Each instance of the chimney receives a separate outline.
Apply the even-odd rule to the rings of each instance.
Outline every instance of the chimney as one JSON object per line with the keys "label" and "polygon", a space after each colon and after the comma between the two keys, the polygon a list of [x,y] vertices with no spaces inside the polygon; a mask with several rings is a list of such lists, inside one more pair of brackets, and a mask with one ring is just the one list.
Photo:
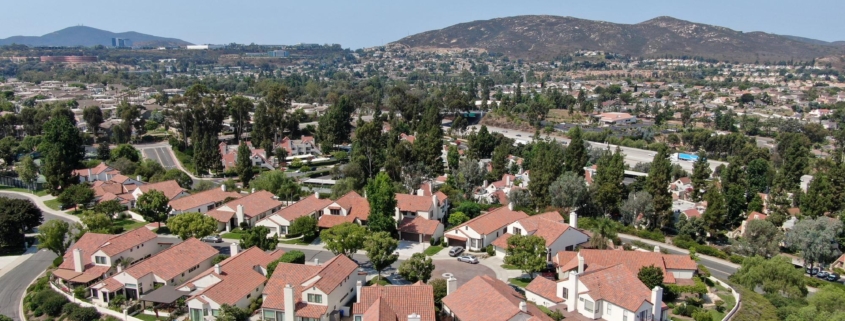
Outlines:
{"label": "chimney", "polygon": [[457,287],[457,280],[452,276],[448,276],[450,277],[446,280],[447,284],[447,296],[456,291]]}
{"label": "chimney", "polygon": [[579,273],[570,273],[568,281],[569,282],[568,289],[568,298],[566,299],[567,305],[567,312],[573,312],[577,310],[578,297],[578,283]]}
{"label": "chimney", "polygon": [[482,183],[481,187],[486,188],[487,188],[487,181],[485,178],[483,185]]}
{"label": "chimney", "polygon": [[577,223],[577,214],[575,211],[571,211],[573,212],[570,212],[569,223],[570,226],[574,228],[578,228]]}
{"label": "chimney", "polygon": [[408,315],[407,321],[421,321],[421,317],[420,315],[416,313],[411,313],[413,314]]}
{"label": "chimney", "polygon": [[519,304],[519,308],[521,312],[526,313],[528,312],[527,303],[525,301],[521,301]]}
{"label": "chimney", "polygon": [[123,267],[122,264],[118,264],[116,268],[117,269],[117,273],[121,273],[123,271]]}
{"label": "chimney", "polygon": [[238,243],[234,242],[232,243],[230,243],[230,256],[234,256],[238,254],[239,252],[239,247]]}
{"label": "chimney", "polygon": [[514,210],[514,206],[512,202],[509,202],[508,204],[508,208],[511,212],[512,211]]}
{"label": "chimney", "polygon": [[653,320],[662,320],[662,305],[663,289],[659,286],[655,286],[651,292],[651,300],[653,305],[652,308],[652,313],[654,317]]}
{"label": "chimney", "polygon": [[224,184],[221,185],[221,190],[224,192],[226,192],[226,185]]}
{"label": "chimney", "polygon": [[316,192],[315,190],[314,195],[316,199],[320,199],[320,197],[319,192]]}
{"label": "chimney", "polygon": [[583,257],[580,253],[577,254],[578,260],[578,273],[581,274],[584,272],[585,265],[585,261]]}
{"label": "chimney", "polygon": [[316,258],[314,260],[314,265],[318,266],[320,265],[319,260],[320,259]]}
{"label": "chimney", "polygon": [[217,264],[215,264],[214,269],[215,273],[219,275],[222,274],[222,270],[219,263]]}
{"label": "chimney", "polygon": [[239,225],[241,222],[245,222],[244,208],[243,205],[240,204],[236,206],[236,218]]}
{"label": "chimney", "polygon": [[144,181],[142,179],[142,176],[141,175],[137,175],[136,177],[136,181],[140,182]]}
{"label": "chimney", "polygon": [[78,248],[77,248],[73,250],[74,267],[74,271],[78,273],[80,273],[84,272],[84,267],[82,254],[82,250]]}
{"label": "chimney", "polygon": [[359,279],[356,283],[356,303],[360,303],[361,302],[362,290],[362,281],[360,280]]}
{"label": "chimney", "polygon": [[660,253],[661,251],[660,247],[659,246],[655,246],[653,250],[656,253]]}
{"label": "chimney", "polygon": [[295,321],[295,305],[294,290],[290,284],[287,284],[283,290],[284,304],[284,321]]}
{"label": "chimney", "polygon": [[92,173],[91,168],[89,168],[87,169],[88,173],[88,180],[91,181],[92,181],[91,174],[92,176]]}
{"label": "chimney", "polygon": [[511,182],[510,175],[505,174],[507,175],[505,175],[506,179],[505,178],[506,182],[506,186],[511,186]]}

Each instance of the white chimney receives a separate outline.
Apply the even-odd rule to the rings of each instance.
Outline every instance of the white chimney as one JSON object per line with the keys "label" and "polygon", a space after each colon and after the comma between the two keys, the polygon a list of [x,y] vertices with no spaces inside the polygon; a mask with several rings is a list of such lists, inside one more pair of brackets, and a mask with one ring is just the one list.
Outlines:
{"label": "white chimney", "polygon": [[514,210],[514,206],[512,202],[509,202],[508,205],[508,209],[512,211]]}
{"label": "white chimney", "polygon": [[239,252],[239,247],[238,243],[234,242],[232,243],[230,243],[230,256],[234,256],[238,254]]}
{"label": "white chimney", "polygon": [[319,260],[320,259],[316,258],[314,260],[314,265],[319,266]]}
{"label": "white chimney", "polygon": [[411,313],[413,314],[408,315],[407,321],[421,321],[421,317],[420,315],[416,313]]}
{"label": "white chimney", "polygon": [[526,313],[528,312],[527,303],[525,301],[521,301],[519,304],[519,308],[521,312]]}
{"label": "white chimney", "polygon": [[315,190],[314,195],[316,199],[320,199],[320,197],[319,192],[316,192]]}
{"label": "white chimney", "polygon": [[511,182],[510,175],[505,175],[506,179],[506,185],[504,186],[511,186]]}
{"label": "white chimney", "polygon": [[82,254],[82,250],[78,248],[74,249],[73,253],[74,265],[74,270],[75,272],[80,273],[84,272],[84,267]]}
{"label": "white chimney", "polygon": [[457,287],[457,279],[456,279],[452,276],[451,276],[446,280],[447,284],[447,296],[456,291]]}
{"label": "white chimney", "polygon": [[663,289],[659,286],[655,286],[652,290],[651,297],[652,305],[653,303],[652,309],[652,313],[654,317],[653,320],[662,320],[662,305]]}
{"label": "white chimney", "polygon": [[577,255],[578,259],[578,273],[581,274],[584,272],[585,265],[585,261],[584,259],[579,252]]}
{"label": "white chimney", "polygon": [[284,321],[295,321],[295,307],[294,290],[290,284],[287,284],[283,290],[284,304]]}
{"label": "white chimney", "polygon": [[577,223],[577,213],[573,211],[571,213],[570,211],[569,225],[574,228],[578,228]]}
{"label": "white chimney", "polygon": [[577,307],[578,299],[578,283],[579,273],[570,273],[568,281],[569,282],[568,289],[568,298],[566,299],[567,305],[567,311],[572,312],[576,311]]}
{"label": "white chimney", "polygon": [[360,280],[359,279],[356,283],[356,303],[360,303],[361,302],[362,290],[362,281]]}
{"label": "white chimney", "polygon": [[222,274],[222,270],[219,263],[217,264],[215,264],[214,269],[215,273],[219,275]]}
{"label": "white chimney", "polygon": [[488,182],[489,181],[485,180],[484,179],[482,187],[485,188],[488,186]]}
{"label": "white chimney", "polygon": [[221,190],[224,192],[226,192],[226,185],[224,184],[222,185],[221,186]]}
{"label": "white chimney", "polygon": [[144,181],[142,179],[142,176],[141,175],[137,175],[136,177],[136,181],[140,182]]}
{"label": "white chimney", "polygon": [[660,253],[661,251],[660,247],[659,246],[655,246],[653,250],[656,253]]}
{"label": "white chimney", "polygon": [[242,222],[245,222],[244,208],[243,205],[240,204],[236,206],[236,219],[239,224]]}

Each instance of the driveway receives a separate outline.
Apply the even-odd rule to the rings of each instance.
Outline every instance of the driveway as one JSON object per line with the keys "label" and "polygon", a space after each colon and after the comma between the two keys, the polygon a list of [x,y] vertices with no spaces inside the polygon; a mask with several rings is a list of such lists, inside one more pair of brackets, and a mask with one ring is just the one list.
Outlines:
{"label": "driveway", "polygon": [[423,252],[425,248],[429,246],[429,243],[424,243],[405,241],[400,240],[397,250],[398,253],[401,258],[409,258],[415,253],[419,253]]}
{"label": "driveway", "polygon": [[496,273],[490,268],[481,264],[471,264],[460,262],[455,259],[448,260],[444,259],[445,260],[434,260],[435,268],[434,272],[432,274],[432,279],[443,278],[443,273],[451,273],[457,280],[457,286],[459,287],[466,282],[477,276],[486,275],[496,279]]}

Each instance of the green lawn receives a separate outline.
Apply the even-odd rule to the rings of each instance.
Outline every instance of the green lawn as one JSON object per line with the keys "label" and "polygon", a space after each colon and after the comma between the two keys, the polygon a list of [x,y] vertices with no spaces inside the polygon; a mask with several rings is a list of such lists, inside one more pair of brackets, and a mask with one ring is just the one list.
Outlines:
{"label": "green lawn", "polygon": [[508,270],[520,270],[519,268],[513,265],[507,264],[502,264],[501,267]]}
{"label": "green lawn", "polygon": [[0,186],[0,191],[10,191],[26,193],[33,194],[37,196],[44,196],[50,193],[47,192],[49,191],[43,190],[39,190],[34,192],[27,189],[5,186]]}
{"label": "green lawn", "polygon": [[298,239],[293,239],[287,240],[283,239],[278,243],[285,244],[304,245],[308,245],[311,243],[309,242],[305,242],[303,238],[296,238]]}
{"label": "green lawn", "polygon": [[438,253],[442,250],[443,250],[443,247],[438,245],[434,245],[436,246],[430,246],[424,250],[425,255],[430,256],[436,255]]}
{"label": "green lawn", "polygon": [[44,202],[46,206],[54,210],[59,211],[60,211],[60,202],[56,199],[52,199],[54,200],[48,200]]}
{"label": "green lawn", "polygon": [[134,317],[144,321],[165,321],[169,319],[169,317],[165,317],[161,316],[157,319],[154,315],[149,315],[142,313],[139,314]]}
{"label": "green lawn", "polygon": [[714,309],[709,311],[712,316],[713,316],[713,320],[722,320],[727,312],[731,310],[736,304],[735,299],[730,293],[722,293],[720,292],[716,294],[721,300],[725,302],[724,307],[724,312],[719,312]]}
{"label": "green lawn", "polygon": [[509,283],[519,286],[524,288],[525,287],[532,281],[532,279],[526,278],[511,278],[507,280],[509,281]]}
{"label": "green lawn", "polygon": [[378,284],[384,286],[391,285],[391,283],[386,279],[382,277],[378,277],[372,279],[366,283],[367,286],[371,286],[377,283]]}
{"label": "green lawn", "polygon": [[147,222],[141,221],[137,221],[130,219],[126,218],[128,219],[118,219],[113,221],[113,225],[123,227],[123,231],[128,231],[136,229],[144,226],[149,223]]}
{"label": "green lawn", "polygon": [[238,239],[238,240],[242,239],[243,235],[244,234],[239,233],[229,232],[227,233],[226,233],[221,234],[221,237],[225,239]]}

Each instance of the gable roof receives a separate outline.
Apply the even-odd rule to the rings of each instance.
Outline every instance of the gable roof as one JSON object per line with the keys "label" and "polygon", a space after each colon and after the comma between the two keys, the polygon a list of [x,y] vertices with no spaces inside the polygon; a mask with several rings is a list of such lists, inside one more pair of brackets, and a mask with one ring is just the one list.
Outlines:
{"label": "gable roof", "polygon": [[[651,291],[638,279],[637,275],[633,273],[621,264],[589,272],[585,272],[584,276],[579,276],[578,280],[586,286],[587,290],[585,293],[595,300],[605,300],[621,307],[627,310],[636,312],[642,305],[645,301],[651,303]],[[666,304],[661,303],[663,308]],[[624,288],[624,292],[619,290]]]}
{"label": "gable roof", "polygon": [[191,238],[183,242],[173,246],[143,261],[124,270],[124,272],[137,279],[146,275],[152,273],[166,280],[170,280],[191,268],[218,255],[219,251],[213,247],[195,238]]}
{"label": "gable roof", "polygon": [[161,192],[170,200],[172,200],[181,193],[185,192],[185,190],[179,186],[176,180],[170,180],[166,181],[148,184],[142,185],[139,188],[142,193],[147,193],[151,190],[157,190]]}
{"label": "gable roof", "polygon": [[267,191],[257,191],[253,193],[235,200],[233,200],[225,204],[225,206],[230,208],[232,211],[236,211],[238,205],[242,205],[244,209],[244,215],[248,217],[254,217],[262,213],[273,210],[282,206],[282,202],[278,201],[272,193]]}
{"label": "gable roof", "polygon": [[432,200],[431,196],[422,196],[406,194],[399,194],[395,194],[397,208],[401,211],[420,212],[427,212],[431,210],[432,204]]}
{"label": "gable roof", "polygon": [[219,304],[228,304],[233,305],[266,282],[266,276],[256,270],[257,265],[265,269],[269,264],[283,255],[284,251],[278,250],[268,253],[257,247],[252,247],[220,262],[221,274],[216,274],[214,266],[187,282],[182,286],[195,287],[194,282],[200,279],[211,276],[220,280],[194,294],[190,299],[197,298],[207,298]]}
{"label": "gable roof", "polygon": [[296,219],[303,216],[309,215],[317,211],[326,207],[332,203],[332,200],[317,198],[316,195],[311,195],[278,211],[276,214],[288,221],[291,222]]}
{"label": "gable roof", "polygon": [[[521,312],[519,306],[526,298],[503,282],[486,275],[475,277],[442,299],[442,303],[449,307],[450,311],[460,320],[510,320]],[[528,304],[528,314],[540,320],[552,320],[532,304]]]}
{"label": "gable roof", "polygon": [[398,226],[398,230],[402,232],[409,233],[429,235],[433,235],[437,232],[438,227],[442,225],[439,221],[426,219],[417,215],[416,217],[412,218],[404,218],[400,222]]}
{"label": "gable roof", "polygon": [[[664,283],[671,284],[677,283],[674,277],[667,269],[690,270],[697,270],[697,263],[685,255],[679,255],[665,254],[654,252],[630,251],[596,250],[598,249],[583,249],[578,252],[584,259],[585,265],[585,271],[589,271],[613,266],[617,265],[621,265],[628,269],[636,275],[642,267],[653,266],[658,267],[663,271],[664,279]],[[578,268],[578,257],[574,257],[567,262],[561,262],[561,271],[569,271]]]}
{"label": "gable roof", "polygon": [[279,263],[264,289],[264,299],[262,307],[281,311],[285,311],[284,287],[289,284],[294,288],[294,297],[297,301],[295,305],[296,315],[308,317],[302,311],[307,314],[315,313],[319,316],[325,313],[327,307],[322,305],[308,304],[301,299],[303,290],[311,287],[315,287],[324,293],[329,294],[344,281],[352,282],[346,278],[356,272],[358,266],[354,261],[343,255],[339,255],[321,265],[310,265],[286,263]]}
{"label": "gable roof", "polygon": [[[115,236],[110,239],[101,245],[98,250],[102,251],[109,256],[115,255],[130,249],[135,246],[137,246],[145,242],[156,238],[157,234],[146,228],[137,228],[137,229]],[[92,251],[89,255],[94,253]]]}
{"label": "gable roof", "polygon": [[421,317],[420,321],[435,321],[435,314],[433,286],[418,282],[412,285],[396,286],[374,286],[362,287],[361,296],[358,303],[354,303],[352,307],[352,314],[365,314],[364,320],[368,320],[366,314],[378,304],[389,307],[394,313],[391,320],[407,321],[409,315],[416,313]]}
{"label": "gable roof", "polygon": [[239,193],[223,191],[221,188],[214,188],[205,191],[180,198],[169,202],[169,204],[173,210],[180,211],[188,210],[194,208],[207,204],[219,203],[230,197],[233,198],[238,199],[243,196]]}
{"label": "gable roof", "polygon": [[[114,235],[87,232],[67,250],[63,257],[64,259],[62,263],[54,273],[56,276],[69,281],[75,281],[75,279],[88,279],[92,280],[100,277],[111,267],[101,266],[96,266],[91,260],[91,255],[103,244],[114,237]],[[80,249],[82,252],[82,264],[84,269],[82,273],[75,272],[74,266],[75,262],[73,255],[75,249]]]}
{"label": "gable roof", "polygon": [[354,191],[351,191],[334,201],[339,205],[348,211],[347,216],[351,216],[358,219],[366,221],[368,218],[370,210],[370,206],[367,199],[363,197]]}
{"label": "gable roof", "polygon": [[525,290],[536,294],[540,296],[556,303],[561,303],[565,301],[565,300],[559,297],[556,292],[557,290],[557,283],[544,277],[537,277],[529,283],[525,288]]}
{"label": "gable roof", "polygon": [[485,235],[495,231],[501,229],[507,225],[521,219],[529,217],[528,215],[521,211],[514,211],[505,206],[478,216],[452,229],[459,229],[467,226],[476,232]]}

